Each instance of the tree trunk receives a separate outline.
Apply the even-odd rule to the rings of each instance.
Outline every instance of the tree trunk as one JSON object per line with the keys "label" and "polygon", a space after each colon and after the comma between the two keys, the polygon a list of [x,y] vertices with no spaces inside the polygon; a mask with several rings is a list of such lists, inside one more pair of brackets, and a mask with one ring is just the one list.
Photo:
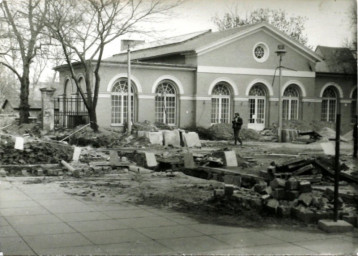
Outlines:
{"label": "tree trunk", "polygon": [[99,127],[97,123],[97,119],[96,112],[94,108],[90,108],[92,109],[88,110],[90,121],[90,126],[94,132],[98,132],[98,127]]}
{"label": "tree trunk", "polygon": [[29,123],[29,115],[30,117],[29,110],[29,82],[29,70],[24,70],[24,75],[21,80],[20,94],[20,98],[19,115],[20,116],[19,120],[19,124],[28,123]]}

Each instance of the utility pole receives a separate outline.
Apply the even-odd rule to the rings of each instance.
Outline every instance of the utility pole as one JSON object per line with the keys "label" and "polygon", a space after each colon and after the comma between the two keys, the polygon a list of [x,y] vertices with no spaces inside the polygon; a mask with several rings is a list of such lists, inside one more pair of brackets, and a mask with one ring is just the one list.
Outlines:
{"label": "utility pole", "polygon": [[285,46],[283,45],[278,45],[278,47],[276,53],[279,57],[279,76],[278,97],[279,101],[278,122],[278,142],[282,142],[282,104],[281,93],[282,67],[282,58],[285,54],[286,53]]}
{"label": "utility pole", "polygon": [[127,110],[127,132],[129,136],[131,133],[131,96],[131,69],[130,52],[130,44],[128,44],[128,52],[127,50],[128,55],[128,59],[127,68],[128,68],[127,73],[128,71],[127,78],[128,87],[127,92],[128,92],[127,97],[127,103],[128,101]]}
{"label": "utility pole", "polygon": [[340,157],[340,131],[341,121],[340,106],[338,106],[338,112],[336,118],[336,126],[335,153],[335,166],[334,185],[334,221],[337,222],[338,218],[338,205],[339,185],[339,181],[340,165],[339,161]]}

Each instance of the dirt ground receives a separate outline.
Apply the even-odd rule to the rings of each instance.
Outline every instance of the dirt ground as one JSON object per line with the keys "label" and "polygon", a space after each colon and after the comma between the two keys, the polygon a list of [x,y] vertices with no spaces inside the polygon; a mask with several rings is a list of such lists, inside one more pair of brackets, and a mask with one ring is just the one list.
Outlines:
{"label": "dirt ground", "polygon": [[[272,216],[258,213],[249,209],[238,209],[229,202],[214,200],[213,195],[214,190],[225,186],[222,182],[192,177],[175,170],[169,169],[152,172],[137,173],[129,170],[125,167],[111,168],[106,167],[100,170],[85,173],[79,178],[66,175],[55,177],[29,177],[26,182],[30,187],[32,183],[46,183],[57,182],[69,194],[91,200],[117,203],[115,202],[149,205],[160,208],[168,208],[183,212],[187,214],[200,213],[202,220],[228,225],[251,226],[279,225],[284,226],[306,226],[308,225],[290,218],[279,218]],[[235,150],[239,157],[239,168],[242,173],[256,174],[261,170],[265,170],[273,161],[277,164],[299,157],[311,157],[315,155],[323,155],[323,151],[319,142],[305,145],[301,144],[245,141],[243,147],[234,146],[232,142],[224,141],[202,141],[203,147],[199,149],[190,149],[194,154],[201,154],[225,148]],[[341,142],[341,160],[358,171],[358,162],[352,159],[352,143]],[[176,154],[187,149],[170,148],[146,147],[145,151],[151,151],[157,154]],[[93,148],[86,148],[87,155],[95,156],[103,160],[108,158],[107,152],[103,153]]]}

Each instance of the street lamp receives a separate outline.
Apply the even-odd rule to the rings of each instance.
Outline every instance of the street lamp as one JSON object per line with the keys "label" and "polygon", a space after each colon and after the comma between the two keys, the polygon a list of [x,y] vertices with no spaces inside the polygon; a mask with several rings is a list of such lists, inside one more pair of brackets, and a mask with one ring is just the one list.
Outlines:
{"label": "street lamp", "polygon": [[285,46],[282,44],[280,44],[279,46],[278,44],[277,51],[274,52],[279,56],[279,84],[278,88],[279,98],[279,102],[278,121],[278,141],[281,142],[282,142],[282,109],[281,90],[281,85],[282,71],[282,67],[281,62],[282,64],[282,58],[286,53]]}

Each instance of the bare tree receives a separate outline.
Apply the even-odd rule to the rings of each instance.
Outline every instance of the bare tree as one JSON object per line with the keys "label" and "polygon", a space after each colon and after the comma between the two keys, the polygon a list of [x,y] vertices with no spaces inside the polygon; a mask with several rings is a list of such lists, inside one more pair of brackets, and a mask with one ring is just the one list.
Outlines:
{"label": "bare tree", "polygon": [[[99,73],[105,47],[111,42],[119,37],[129,33],[140,33],[146,31],[141,27],[144,23],[157,18],[176,6],[181,2],[181,1],[153,0],[54,0],[49,3],[49,11],[47,21],[47,25],[52,37],[59,41],[61,46],[72,78],[88,112],[91,123],[91,127],[94,131],[98,131],[96,109],[101,78]],[[78,77],[79,71],[84,73],[85,88],[81,88]]]}
{"label": "bare tree", "polygon": [[[7,0],[3,0],[0,5],[1,9],[2,21],[7,25],[7,33],[2,34],[2,48],[0,56],[0,63],[14,73],[20,84],[20,123],[29,123],[29,103],[28,99],[29,95],[30,75],[31,66],[36,56],[41,51],[41,43],[40,45],[43,30],[45,27],[45,17],[47,13],[47,7],[46,0],[24,0],[12,1],[10,5],[8,4]],[[9,58],[18,60],[14,62],[9,61]]]}
{"label": "bare tree", "polygon": [[307,44],[307,37],[303,34],[304,28],[304,24],[307,18],[300,16],[288,16],[286,12],[280,9],[279,10],[267,9],[260,8],[255,10],[244,17],[240,16],[236,7],[235,11],[228,12],[223,15],[223,17],[216,16],[211,19],[220,31],[249,24],[253,24],[265,21],[269,23],[298,41],[303,44]]}

